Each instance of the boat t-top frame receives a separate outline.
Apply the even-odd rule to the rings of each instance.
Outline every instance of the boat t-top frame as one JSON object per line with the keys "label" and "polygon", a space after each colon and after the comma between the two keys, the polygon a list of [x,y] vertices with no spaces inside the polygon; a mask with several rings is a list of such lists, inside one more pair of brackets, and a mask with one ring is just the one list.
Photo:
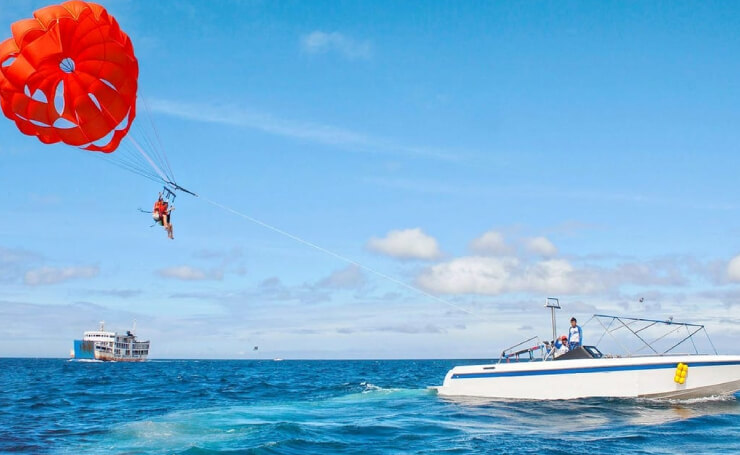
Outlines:
{"label": "boat t-top frame", "polygon": [[[598,347],[607,335],[616,342],[623,351],[624,356],[630,357],[638,355],[670,355],[674,349],[689,342],[693,348],[695,354],[700,354],[693,337],[702,331],[716,356],[718,353],[707,332],[704,325],[672,321],[672,317],[667,320],[646,319],[600,314],[595,314],[582,326],[586,326],[592,321],[597,321],[604,330],[599,339],[593,346]],[[550,360],[554,359],[555,347],[554,342],[557,338],[555,310],[561,309],[558,298],[546,298],[545,307],[551,309],[553,341],[541,341],[540,337],[535,336],[503,350],[499,358],[499,363],[504,362],[526,360]],[[637,348],[630,349],[613,334],[620,330],[631,333],[640,343]],[[658,347],[658,343],[673,334],[684,336],[680,340],[663,351]],[[655,329],[665,328],[656,335]],[[646,350],[652,351],[645,354],[639,354]]]}
{"label": "boat t-top frame", "polygon": [[[597,321],[602,327],[604,331],[595,345],[598,346],[605,336],[609,335],[625,352],[629,356],[635,355],[648,348],[652,353],[647,355],[667,355],[676,348],[690,341],[695,354],[699,354],[699,350],[694,342],[693,336],[703,331],[715,355],[718,353],[707,332],[704,325],[672,321],[674,319],[660,320],[599,314],[595,314],[583,325],[585,326],[593,320]],[[632,334],[642,343],[638,349],[631,351],[613,334],[620,330],[626,330]],[[684,329],[687,334],[673,345],[661,352],[656,347],[656,343],[675,333],[680,333]],[[646,340],[647,329],[665,326],[665,332],[650,341]]]}

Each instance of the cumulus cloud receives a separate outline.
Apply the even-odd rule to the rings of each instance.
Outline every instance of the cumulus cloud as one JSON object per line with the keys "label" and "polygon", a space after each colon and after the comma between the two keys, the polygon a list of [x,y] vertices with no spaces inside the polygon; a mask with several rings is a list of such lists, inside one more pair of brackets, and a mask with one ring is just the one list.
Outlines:
{"label": "cumulus cloud", "polygon": [[430,260],[439,257],[441,253],[438,247],[437,240],[433,237],[426,234],[419,228],[414,229],[396,230],[392,230],[383,238],[371,238],[367,245],[370,250],[393,257],[401,259],[419,259]]}
{"label": "cumulus cloud", "polygon": [[431,292],[446,294],[467,294],[496,295],[508,292],[527,292],[573,294],[592,292],[602,289],[604,285],[586,273],[577,270],[568,261],[551,259],[528,264],[515,257],[506,257],[502,258],[473,256],[459,258],[429,267],[418,276],[417,282],[421,287]]}
{"label": "cumulus cloud", "polygon": [[488,231],[481,236],[473,240],[470,245],[471,250],[476,253],[482,255],[497,255],[507,253],[509,249],[505,242],[502,234],[496,231]]}
{"label": "cumulus cloud", "polygon": [[730,281],[735,282],[740,282],[740,254],[732,259],[729,263],[727,267],[727,275]]}
{"label": "cumulus cloud", "polygon": [[24,283],[31,286],[46,285],[55,284],[70,280],[76,279],[91,278],[97,276],[100,269],[96,266],[87,266],[73,267],[43,267],[26,271],[24,278]]}
{"label": "cumulus cloud", "polygon": [[485,294],[494,295],[503,292],[510,277],[510,272],[519,262],[513,258],[463,257],[447,262],[435,265],[422,272],[417,281],[422,288],[433,292],[450,294],[463,293]]}
{"label": "cumulus cloud", "polygon": [[177,266],[165,268],[158,270],[157,273],[160,277],[186,281],[220,280],[223,279],[223,270],[207,270],[185,265],[181,266]]}
{"label": "cumulus cloud", "polygon": [[672,257],[614,264],[556,258],[506,255],[502,256],[467,256],[439,263],[426,268],[416,277],[417,284],[427,291],[444,294],[463,294],[496,295],[511,293],[525,293],[575,295],[618,290],[627,285],[647,288],[655,286],[681,287],[691,283],[691,275],[696,273],[696,265],[685,259]]}
{"label": "cumulus cloud", "polygon": [[348,59],[352,60],[361,59],[369,59],[372,55],[372,44],[368,41],[358,41],[338,32],[325,32],[317,30],[303,36],[300,41],[302,50],[309,54],[321,54],[331,52],[336,52]]}
{"label": "cumulus cloud", "polygon": [[326,302],[331,300],[330,294],[313,286],[307,284],[296,286],[291,286],[285,285],[278,277],[272,277],[261,282],[256,290],[250,294],[255,298],[261,301],[287,302],[294,301],[307,304]]}
{"label": "cumulus cloud", "polygon": [[362,287],[366,281],[365,276],[360,268],[355,265],[350,265],[337,271],[336,271],[327,277],[319,281],[317,285],[320,287],[339,289],[354,289]]}
{"label": "cumulus cloud", "polygon": [[[686,269],[692,267],[688,260],[684,260],[680,261],[674,258],[668,258],[659,260],[651,260],[643,262],[630,262],[620,264],[608,270],[602,270],[605,280],[615,284],[622,282],[645,286],[657,285],[664,286],[679,286],[686,285],[689,281],[686,275]],[[697,273],[694,269],[693,273]]]}
{"label": "cumulus cloud", "polygon": [[536,237],[525,240],[524,244],[526,249],[532,253],[546,257],[551,257],[556,255],[558,250],[547,238],[539,236],[541,237]]}
{"label": "cumulus cloud", "polygon": [[34,253],[19,249],[13,249],[5,248],[0,246],[0,282],[12,282],[21,278],[24,273],[34,262],[38,262],[42,257]]}
{"label": "cumulus cloud", "polygon": [[204,249],[196,251],[193,255],[194,258],[202,260],[213,261],[218,261],[225,265],[233,263],[241,259],[244,255],[241,248],[236,247],[226,250],[216,250]]}

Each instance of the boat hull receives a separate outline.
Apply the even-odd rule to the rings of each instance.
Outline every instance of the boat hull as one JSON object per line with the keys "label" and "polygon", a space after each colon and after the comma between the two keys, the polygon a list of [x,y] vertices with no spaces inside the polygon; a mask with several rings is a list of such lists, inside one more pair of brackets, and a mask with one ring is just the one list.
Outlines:
{"label": "boat hull", "polygon": [[[678,355],[629,358],[610,358],[492,364],[488,365],[458,366],[449,371],[442,386],[437,388],[438,394],[444,396],[467,396],[492,398],[533,400],[550,399],[569,399],[595,397],[691,398],[734,393],[740,389],[740,356],[708,355]],[[689,368],[684,384],[674,382],[678,363],[688,364]]]}

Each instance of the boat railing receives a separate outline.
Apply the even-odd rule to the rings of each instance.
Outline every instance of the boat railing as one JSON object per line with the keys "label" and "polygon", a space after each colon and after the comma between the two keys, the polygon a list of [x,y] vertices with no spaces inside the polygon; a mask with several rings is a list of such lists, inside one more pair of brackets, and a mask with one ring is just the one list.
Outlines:
{"label": "boat railing", "polygon": [[[509,362],[513,359],[516,361],[522,361],[522,356],[526,354],[526,360],[530,361],[535,360],[535,351],[544,349],[544,345],[540,342],[540,338],[538,336],[534,336],[515,345],[505,349],[501,352],[498,364],[504,361]],[[541,354],[539,358],[544,359],[546,354]],[[520,347],[527,345],[527,347],[523,348]],[[534,341],[534,346],[530,343]]]}

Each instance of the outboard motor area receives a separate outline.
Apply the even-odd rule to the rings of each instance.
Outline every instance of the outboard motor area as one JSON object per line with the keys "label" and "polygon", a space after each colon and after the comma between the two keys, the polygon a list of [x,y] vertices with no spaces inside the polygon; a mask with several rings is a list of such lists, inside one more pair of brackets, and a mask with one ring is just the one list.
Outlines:
{"label": "outboard motor area", "polygon": [[556,361],[562,360],[585,359],[598,358],[602,358],[603,354],[594,346],[583,346],[575,349],[571,350],[566,353],[555,358]]}

